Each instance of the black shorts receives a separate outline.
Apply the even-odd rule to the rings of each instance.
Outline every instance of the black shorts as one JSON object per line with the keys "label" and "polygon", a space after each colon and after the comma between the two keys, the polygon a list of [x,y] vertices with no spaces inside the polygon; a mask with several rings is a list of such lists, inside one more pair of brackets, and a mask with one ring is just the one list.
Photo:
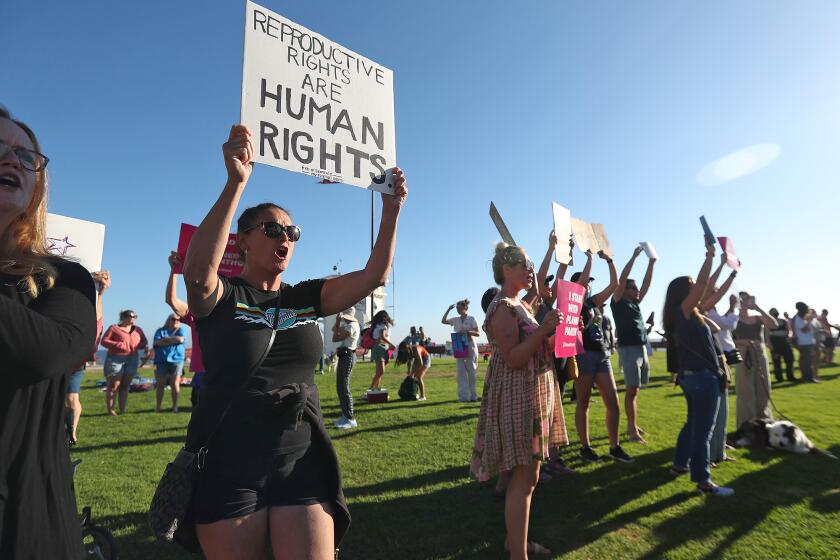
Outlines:
{"label": "black shorts", "polygon": [[334,476],[330,463],[330,457],[316,439],[306,447],[272,452],[254,453],[226,453],[222,456],[212,456],[212,449],[207,455],[205,467],[200,471],[193,504],[194,519],[196,523],[203,524],[244,516],[267,507],[310,505],[335,501],[330,494],[330,479]]}

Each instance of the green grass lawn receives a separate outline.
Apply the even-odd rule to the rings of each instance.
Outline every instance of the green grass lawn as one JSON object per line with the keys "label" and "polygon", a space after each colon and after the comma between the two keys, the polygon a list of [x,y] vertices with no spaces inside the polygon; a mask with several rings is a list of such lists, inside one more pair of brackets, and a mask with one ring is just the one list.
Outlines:
{"label": "green grass lawn", "polygon": [[[637,458],[634,464],[605,463],[585,465],[575,458],[578,448],[573,426],[574,403],[563,402],[573,444],[565,453],[577,473],[539,486],[532,505],[530,537],[555,551],[556,558],[730,558],[747,559],[840,558],[840,462],[815,454],[800,456],[762,450],[737,450],[731,454],[738,460],[713,471],[715,482],[735,488],[737,496],[727,499],[695,496],[688,478],[673,479],[667,472],[677,434],[685,417],[685,403],[680,390],[668,383],[663,353],[655,354],[651,386],[640,394],[639,424],[646,429],[649,445],[625,444],[625,449]],[[353,524],[342,546],[343,559],[471,559],[504,557],[503,503],[493,498],[492,486],[469,480],[468,465],[479,408],[478,403],[457,403],[453,359],[437,359],[427,377],[427,402],[409,403],[396,400],[384,405],[357,404],[359,428],[345,433],[329,428],[340,457]],[[79,505],[92,505],[95,521],[113,530],[123,559],[190,558],[176,546],[155,543],[146,525],[147,508],[163,469],[182,445],[189,416],[189,388],[182,393],[182,413],[154,413],[154,392],[130,394],[127,415],[106,417],[103,395],[93,385],[99,374],[87,373],[81,396],[84,408],[73,458],[84,459],[75,478]],[[815,444],[840,456],[840,367],[821,369],[823,384],[780,384],[772,393],[777,407],[804,430]],[[316,376],[321,392],[324,414],[328,420],[339,416],[334,374]],[[594,447],[601,453],[607,452],[602,405],[596,396],[590,414]],[[361,362],[354,371],[353,394],[360,395],[370,382],[372,366]],[[389,367],[383,386],[390,388],[393,399],[403,374]],[[734,398],[732,394],[730,431],[734,429]]]}

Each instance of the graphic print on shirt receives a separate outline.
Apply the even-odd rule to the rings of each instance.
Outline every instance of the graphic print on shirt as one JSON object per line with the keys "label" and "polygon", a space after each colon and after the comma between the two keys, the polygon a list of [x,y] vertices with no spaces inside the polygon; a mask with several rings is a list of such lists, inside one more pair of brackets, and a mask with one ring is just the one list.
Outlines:
{"label": "graphic print on shirt", "polygon": [[[234,316],[235,320],[241,320],[251,323],[261,324],[270,328],[273,325],[276,308],[270,308],[266,310],[240,302],[236,302]],[[294,328],[298,326],[310,323],[316,323],[317,317],[314,307],[310,306],[302,309],[280,309],[277,330],[284,330]]]}

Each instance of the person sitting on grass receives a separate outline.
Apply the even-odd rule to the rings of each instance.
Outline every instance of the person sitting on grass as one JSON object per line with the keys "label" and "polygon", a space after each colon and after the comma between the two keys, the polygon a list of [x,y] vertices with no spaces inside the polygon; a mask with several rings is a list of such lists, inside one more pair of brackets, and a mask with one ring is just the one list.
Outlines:
{"label": "person sitting on grass", "polygon": [[180,389],[180,382],[185,359],[185,350],[184,343],[186,332],[180,321],[180,317],[176,314],[170,314],[163,327],[156,330],[153,343],[156,385],[156,412],[161,412],[163,395],[167,386],[171,388],[172,412],[178,413],[178,400]]}

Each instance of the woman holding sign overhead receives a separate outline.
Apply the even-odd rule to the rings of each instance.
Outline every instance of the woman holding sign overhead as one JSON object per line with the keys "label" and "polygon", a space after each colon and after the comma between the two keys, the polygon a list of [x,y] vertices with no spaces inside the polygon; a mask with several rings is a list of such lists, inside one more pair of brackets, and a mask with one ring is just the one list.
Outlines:
{"label": "woman holding sign overhead", "polygon": [[344,500],[336,455],[326,434],[313,374],[324,346],[316,320],[351,307],[387,280],[395,249],[397,221],[408,192],[402,170],[394,169],[394,196],[383,195],[379,235],[364,269],[334,278],[307,280],[291,286],[282,281],[301,237],[301,228],[294,224],[290,212],[271,202],[246,209],[237,220],[237,241],[246,264],[240,277],[226,278],[217,274],[237,207],[251,173],[254,150],[250,129],[236,124],[222,149],[228,177],[221,194],[195,233],[186,256],[184,272],[190,310],[196,318],[207,369],[201,399],[188,427],[187,450],[197,451],[199,471],[192,511],[201,545],[207,559],[263,558],[269,541],[275,557],[331,559],[349,524],[349,513]]}
{"label": "woman holding sign overhead", "polygon": [[534,277],[533,264],[521,247],[499,243],[493,261],[494,280],[502,287],[488,307],[484,326],[492,349],[491,359],[488,365],[470,471],[480,482],[510,470],[510,480],[505,495],[506,546],[512,559],[527,559],[529,554],[550,554],[549,550],[538,544],[528,542],[528,523],[532,495],[538,481],[540,462],[548,459],[550,451],[568,443],[557,383],[554,377],[553,350],[553,335],[563,316],[557,309],[549,310],[539,325],[518,296],[522,291],[533,287]]}

